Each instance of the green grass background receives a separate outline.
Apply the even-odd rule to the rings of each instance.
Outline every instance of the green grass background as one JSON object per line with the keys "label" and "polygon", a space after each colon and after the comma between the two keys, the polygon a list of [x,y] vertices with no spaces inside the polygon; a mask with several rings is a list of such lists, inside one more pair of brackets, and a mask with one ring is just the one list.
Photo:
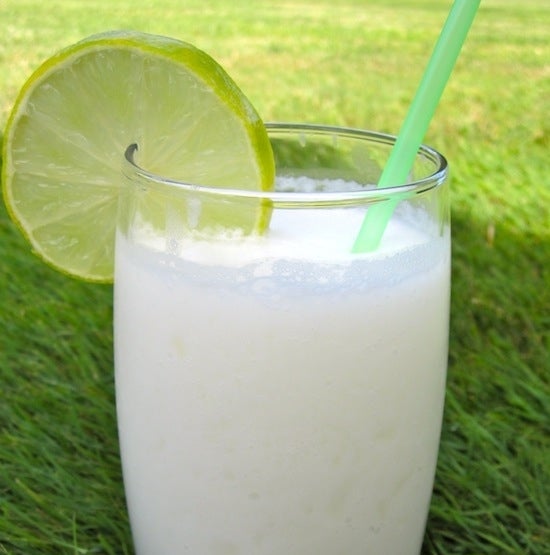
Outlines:
{"label": "green grass background", "polygon": [[[550,0],[483,0],[474,26],[425,140],[446,154],[452,167],[453,273],[450,360],[446,406],[438,469],[423,554],[491,554],[538,555],[550,553],[550,230],[549,128],[550,114]],[[56,50],[94,32],[114,28],[131,28],[174,36],[194,43],[222,62],[266,120],[319,122],[397,132],[451,2],[446,0],[86,0],[0,0],[0,123],[3,128],[20,86],[37,65]],[[34,257],[1,206],[0,211],[0,555],[132,554],[119,463],[114,409],[111,287],[80,283],[56,273]]]}

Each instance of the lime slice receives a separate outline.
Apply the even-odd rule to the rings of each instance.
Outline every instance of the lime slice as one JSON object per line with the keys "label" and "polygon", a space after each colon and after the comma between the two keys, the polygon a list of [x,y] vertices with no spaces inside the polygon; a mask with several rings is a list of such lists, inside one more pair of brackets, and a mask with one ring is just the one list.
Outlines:
{"label": "lime slice", "polygon": [[[24,85],[16,101],[5,131],[2,178],[7,209],[30,242],[36,253],[55,268],[74,276],[93,281],[111,281],[113,276],[113,256],[118,197],[123,181],[121,174],[122,159],[128,144],[139,144],[139,164],[150,172],[203,185],[261,190],[271,189],[274,178],[274,161],[265,127],[251,104],[221,67],[208,55],[189,44],[169,38],[133,32],[116,31],[94,35],[61,51],[41,65]],[[244,233],[261,232],[268,224],[269,210],[258,205],[257,214],[240,214],[236,218]]]}

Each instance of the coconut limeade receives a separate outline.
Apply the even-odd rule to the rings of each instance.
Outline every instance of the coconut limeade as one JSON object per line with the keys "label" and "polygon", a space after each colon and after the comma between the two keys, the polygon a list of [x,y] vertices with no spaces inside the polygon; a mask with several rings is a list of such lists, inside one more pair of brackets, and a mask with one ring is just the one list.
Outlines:
{"label": "coconut limeade", "polygon": [[[364,206],[292,207],[274,205],[269,228],[265,233],[242,236],[227,231],[210,237],[192,231],[199,203],[190,198],[183,225],[168,214],[162,224],[158,218],[126,217],[117,237],[115,272],[115,320],[117,408],[125,485],[137,555],[417,555],[420,550],[436,464],[445,385],[449,304],[449,231],[443,201],[404,201],[394,214],[377,252],[351,255],[349,245],[364,216]],[[280,179],[279,188],[316,191],[318,177]],[[422,195],[440,195],[441,184]],[[308,144],[316,146],[316,137],[308,137]],[[316,157],[310,164],[323,165]]]}

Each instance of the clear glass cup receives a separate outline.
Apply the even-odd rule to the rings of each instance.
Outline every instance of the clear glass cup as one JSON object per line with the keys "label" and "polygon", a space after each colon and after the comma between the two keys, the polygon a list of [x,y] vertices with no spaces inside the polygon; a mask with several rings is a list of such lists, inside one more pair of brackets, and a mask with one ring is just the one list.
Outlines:
{"label": "clear glass cup", "polygon": [[[433,484],[443,408],[448,347],[450,244],[447,163],[434,149],[421,147],[407,185],[381,190],[374,187],[395,138],[372,132],[313,125],[269,124],[268,129],[276,157],[277,185],[275,192],[213,189],[153,175],[139,167],[139,152],[130,146],[125,163],[126,185],[121,196],[115,267],[115,341],[117,410],[125,488],[137,555],[417,555],[420,551]],[[374,203],[399,201],[377,251],[351,255],[351,248],[365,213]],[[270,228],[257,235],[209,226],[214,213],[259,223],[271,216]]]}

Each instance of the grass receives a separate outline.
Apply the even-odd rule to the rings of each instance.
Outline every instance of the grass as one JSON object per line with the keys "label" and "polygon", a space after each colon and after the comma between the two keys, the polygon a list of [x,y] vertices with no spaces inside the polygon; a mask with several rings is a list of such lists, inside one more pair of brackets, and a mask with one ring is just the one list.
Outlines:
{"label": "grass", "polygon": [[[423,550],[423,555],[542,555],[550,553],[550,187],[548,178],[550,71],[550,45],[547,40],[550,12],[548,0],[484,0],[468,41],[425,140],[445,153],[451,162],[454,248],[450,359],[446,408],[436,483]],[[0,123],[3,127],[18,90],[32,69],[57,49],[94,32],[110,28],[130,27],[183,38],[205,49],[227,68],[266,120],[316,121],[396,132],[450,4],[440,0],[404,1],[377,0],[225,1],[134,0],[74,2],[55,0],[2,0],[0,11],[3,31],[0,46]],[[111,287],[76,282],[52,271],[33,256],[4,211],[0,210],[0,555],[132,554],[118,458],[112,370]]]}

